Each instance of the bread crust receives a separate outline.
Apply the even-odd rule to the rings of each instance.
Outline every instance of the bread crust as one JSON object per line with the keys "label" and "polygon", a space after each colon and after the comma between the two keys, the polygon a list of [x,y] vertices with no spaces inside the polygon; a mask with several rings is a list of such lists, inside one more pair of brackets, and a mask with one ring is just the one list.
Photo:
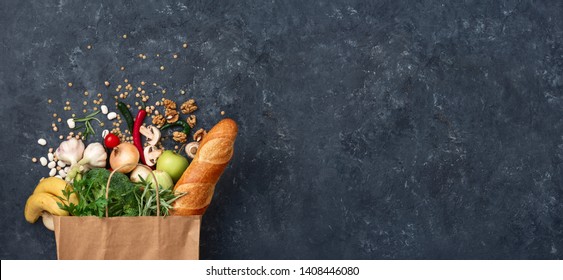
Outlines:
{"label": "bread crust", "polygon": [[194,215],[202,215],[205,211],[210,203],[213,195],[215,186],[221,175],[232,157],[234,150],[234,144],[238,130],[236,123],[231,119],[227,119],[222,120],[213,127],[201,141],[199,148],[194,158],[191,163],[174,186],[174,191],[186,193],[187,194],[175,201],[172,205],[171,215],[185,216]]}

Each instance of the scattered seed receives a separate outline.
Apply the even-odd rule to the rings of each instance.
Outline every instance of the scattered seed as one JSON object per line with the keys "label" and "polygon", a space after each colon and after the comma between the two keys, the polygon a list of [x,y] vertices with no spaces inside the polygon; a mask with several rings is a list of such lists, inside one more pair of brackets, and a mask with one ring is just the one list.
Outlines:
{"label": "scattered seed", "polygon": [[127,39],[127,34],[123,34],[122,37],[123,39]]}
{"label": "scattered seed", "polygon": [[173,54],[173,58],[176,59],[178,58],[178,55],[177,54]]}
{"label": "scattered seed", "polygon": [[72,87],[73,85],[73,83],[69,82],[68,85],[68,87]]}
{"label": "scattered seed", "polygon": [[90,50],[92,47],[91,45],[88,45],[87,48],[88,49]]}
{"label": "scattered seed", "polygon": [[64,137],[63,135],[59,135],[59,139],[61,140],[65,138]]}
{"label": "scattered seed", "polygon": [[185,42],[182,46],[183,48],[187,48],[188,46],[187,42],[186,44]]}
{"label": "scattered seed", "polygon": [[225,111],[221,111],[221,113],[220,111],[221,115],[225,115]]}
{"label": "scattered seed", "polygon": [[106,87],[109,87],[110,85],[111,84],[107,81],[104,82],[104,83]]}
{"label": "scattered seed", "polygon": [[122,65],[120,68],[121,71],[124,71],[125,69],[124,65],[123,67]]}
{"label": "scattered seed", "polygon": [[54,149],[53,148],[49,148],[48,151],[50,153],[52,153]]}
{"label": "scattered seed", "polygon": [[48,103],[52,103],[52,100],[50,99],[48,99]]}
{"label": "scattered seed", "polygon": [[141,81],[141,85],[145,86],[144,85],[147,83],[145,81]]}
{"label": "scattered seed", "polygon": [[160,66],[160,70],[163,71],[165,69],[164,66]]}
{"label": "scattered seed", "polygon": [[33,157],[32,160],[32,162],[36,163],[37,162],[37,158]]}
{"label": "scattered seed", "polygon": [[56,132],[58,131],[58,129],[55,125],[55,127],[53,127],[53,131]]}

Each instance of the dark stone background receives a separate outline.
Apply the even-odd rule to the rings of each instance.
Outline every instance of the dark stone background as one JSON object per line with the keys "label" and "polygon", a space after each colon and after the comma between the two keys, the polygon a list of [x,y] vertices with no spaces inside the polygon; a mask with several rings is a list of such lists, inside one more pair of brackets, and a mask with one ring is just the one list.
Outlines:
{"label": "dark stone background", "polygon": [[[183,88],[200,103],[199,120],[206,129],[221,118],[221,109],[241,125],[234,159],[218,184],[213,202],[204,217],[201,239],[201,257],[205,259],[560,259],[563,253],[563,1],[427,1],[119,1],[90,2],[94,1],[2,1],[0,5],[0,83],[1,145],[0,259],[55,259],[54,236],[39,223],[30,225],[23,218],[23,205],[40,178],[49,170],[31,162],[31,157],[45,156],[47,148],[35,144],[43,136],[51,143],[60,142],[50,128],[54,111],[69,117],[61,108],[67,99],[79,109],[83,90],[103,93],[107,101],[114,92],[102,86],[107,78],[115,84],[127,77],[136,85],[142,80],[159,83],[176,99]],[[140,52],[150,56],[144,61],[135,56]],[[180,48],[184,40],[190,43],[188,50]],[[181,55],[176,61],[170,57],[175,51]],[[56,101],[47,107],[48,98]]]}

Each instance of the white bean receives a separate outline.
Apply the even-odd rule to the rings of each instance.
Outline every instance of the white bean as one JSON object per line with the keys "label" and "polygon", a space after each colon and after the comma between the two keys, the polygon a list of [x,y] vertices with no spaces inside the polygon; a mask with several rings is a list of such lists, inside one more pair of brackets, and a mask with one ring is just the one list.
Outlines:
{"label": "white bean", "polygon": [[70,118],[72,119],[67,119],[67,123],[68,127],[72,129],[75,128],[75,123],[74,119]]}
{"label": "white bean", "polygon": [[102,138],[105,139],[105,138],[109,133],[109,132],[107,129],[103,131],[102,134]]}
{"label": "white bean", "polygon": [[55,176],[57,172],[56,168],[52,168],[49,173],[50,178],[51,177]]}
{"label": "white bean", "polygon": [[48,162],[47,159],[48,158],[42,157],[40,158],[40,162],[42,166],[46,166]]}
{"label": "white bean", "polygon": [[70,166],[68,166],[64,168],[65,173],[68,173],[70,169]]}
{"label": "white bean", "polygon": [[52,161],[48,163],[47,167],[50,168],[55,168],[56,167],[56,163],[53,161]]}
{"label": "white bean", "polygon": [[52,153],[48,153],[48,156],[47,157],[49,161],[53,161],[54,159],[54,154]]}
{"label": "white bean", "polygon": [[66,177],[67,174],[66,173],[64,170],[59,170],[58,174],[62,177],[64,177],[62,178]]}
{"label": "white bean", "polygon": [[46,140],[42,138],[39,138],[41,139],[37,139],[39,140],[37,141],[39,145],[44,146],[47,144]]}
{"label": "white bean", "polygon": [[60,159],[57,163],[57,165],[61,167],[62,168],[63,168],[67,165],[62,161]]}
{"label": "white bean", "polygon": [[108,114],[108,107],[105,105],[103,105],[99,108],[101,108],[101,112],[104,114]]}
{"label": "white bean", "polygon": [[114,112],[111,112],[107,114],[107,116],[108,120],[112,120],[116,118],[117,116],[118,115]]}
{"label": "white bean", "polygon": [[61,179],[63,179],[62,176],[58,175],[54,176],[55,177]]}

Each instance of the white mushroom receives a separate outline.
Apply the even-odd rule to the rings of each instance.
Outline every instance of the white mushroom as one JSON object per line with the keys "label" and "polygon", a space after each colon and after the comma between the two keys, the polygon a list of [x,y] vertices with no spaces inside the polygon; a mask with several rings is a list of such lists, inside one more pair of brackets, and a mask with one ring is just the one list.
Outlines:
{"label": "white mushroom", "polygon": [[197,152],[199,146],[199,142],[195,141],[197,142],[191,142],[186,145],[185,151],[188,156],[189,157],[193,159],[195,156]]}
{"label": "white mushroom", "polygon": [[158,149],[154,146],[148,146],[144,148],[144,155],[146,163],[149,166],[153,166],[156,164],[158,157],[162,154],[163,150],[159,149]]}
{"label": "white mushroom", "polygon": [[149,146],[156,146],[160,139],[161,135],[161,131],[156,127],[152,125],[148,125],[150,126],[141,126],[139,130],[142,135],[144,135]]}

